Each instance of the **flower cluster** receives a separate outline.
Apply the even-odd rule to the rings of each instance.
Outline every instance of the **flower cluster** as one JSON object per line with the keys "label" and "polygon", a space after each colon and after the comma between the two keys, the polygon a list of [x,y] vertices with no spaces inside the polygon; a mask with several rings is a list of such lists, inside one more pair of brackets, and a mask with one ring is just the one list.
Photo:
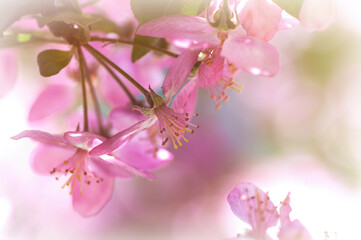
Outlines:
{"label": "flower cluster", "polygon": [[[128,178],[134,175],[149,179],[156,177],[151,172],[174,158],[166,148],[168,144],[177,149],[190,140],[191,136],[200,126],[194,123],[198,115],[195,111],[198,90],[205,88],[218,110],[229,99],[226,90],[230,88],[240,93],[242,86],[235,81],[236,74],[240,72],[272,78],[278,73],[280,66],[279,54],[274,46],[269,43],[278,31],[292,28],[300,22],[274,2],[267,0],[223,0],[199,1],[199,10],[185,13],[190,1],[184,1],[184,5],[170,10],[164,6],[148,16],[146,7],[138,1],[100,2],[79,3],[75,1],[38,1],[31,6],[1,3],[11,14],[0,27],[3,37],[0,41],[0,49],[15,47],[19,49],[30,46],[41,51],[37,57],[40,74],[48,79],[43,90],[35,99],[30,109],[28,119],[30,123],[38,122],[42,123],[66,118],[68,131],[55,135],[40,130],[29,130],[16,135],[12,139],[30,138],[40,143],[32,158],[32,166],[37,173],[51,175],[58,179],[65,175],[64,187],[69,186],[75,211],[86,217],[97,214],[109,200],[112,194],[114,178]],[[236,214],[252,226],[257,237],[263,235],[268,227],[277,221],[278,216],[267,196],[255,188],[249,187],[239,196],[249,204],[247,215],[243,212],[246,206],[237,207]],[[15,76],[16,56],[13,51],[1,50],[0,61],[6,70],[7,76],[1,76],[0,97],[6,94],[14,84]],[[253,213],[250,206],[259,209],[264,201],[263,210],[268,209],[263,213]],[[296,223],[282,219],[284,224],[296,228]],[[27,15],[31,17],[12,24],[15,20]],[[228,199],[234,202],[233,197],[232,193]],[[287,209],[288,203],[284,203],[283,209]],[[165,69],[169,71],[164,78]],[[279,236],[288,235],[287,231]]]}

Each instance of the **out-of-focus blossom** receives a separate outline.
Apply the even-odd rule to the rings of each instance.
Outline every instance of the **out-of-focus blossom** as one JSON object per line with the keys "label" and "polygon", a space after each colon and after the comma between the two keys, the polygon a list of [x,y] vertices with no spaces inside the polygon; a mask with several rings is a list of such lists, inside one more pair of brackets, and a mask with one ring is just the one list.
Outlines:
{"label": "out-of-focus blossom", "polygon": [[16,63],[17,61],[16,52],[11,49],[9,50],[0,49],[0,75],[1,73],[0,80],[0,98],[4,96],[12,89],[15,84],[17,72]]}
{"label": "out-of-focus blossom", "polygon": [[32,163],[33,170],[42,175],[55,175],[57,180],[61,175],[71,175],[62,187],[70,186],[70,192],[74,209],[85,218],[96,214],[102,209],[112,196],[114,181],[114,177],[124,178],[128,178],[135,174],[150,179],[154,178],[154,175],[144,170],[131,166],[112,156],[95,157],[88,155],[88,151],[93,147],[105,140],[103,137],[87,132],[66,132],[63,137],[54,136],[48,133],[34,130],[31,130],[20,133],[12,138],[16,140],[27,137],[39,142],[40,144],[33,156]]}
{"label": "out-of-focus blossom", "polygon": [[323,30],[327,27],[334,21],[336,12],[335,0],[304,0],[302,7],[300,11],[299,17],[301,24],[301,26],[309,30]]}
{"label": "out-of-focus blossom", "polygon": [[[198,50],[187,50],[182,53],[171,66],[165,79],[162,87],[165,100],[151,89],[150,92],[155,105],[151,108],[134,107],[148,117],[146,120],[139,121],[130,127],[114,135],[113,137],[91,150],[90,154],[97,156],[110,153],[124,145],[128,140],[141,131],[148,129],[158,122],[159,132],[163,139],[162,145],[166,144],[168,140],[171,140],[175,149],[182,145],[180,138],[184,138],[184,141],[189,141],[183,136],[185,132],[193,133],[189,126],[198,127],[189,122],[193,114],[187,111],[193,110],[196,103],[196,95],[197,93],[195,85],[193,81],[189,81],[181,90],[181,88],[186,81],[190,72],[197,60]],[[168,106],[173,99],[172,108]]]}
{"label": "out-of-focus blossom", "polygon": [[229,193],[227,199],[234,214],[242,220],[250,225],[252,229],[250,232],[246,233],[246,236],[256,239],[267,239],[267,229],[276,225],[278,221],[279,216],[275,207],[268,196],[268,194],[266,194],[260,189],[251,183],[241,183]]}
{"label": "out-of-focus blossom", "polygon": [[278,234],[279,239],[282,240],[312,240],[312,238],[306,229],[301,223],[299,220],[295,220],[291,221],[289,215],[292,209],[291,208],[289,202],[290,204],[290,194],[289,192],[285,199],[282,203],[280,210],[280,219],[281,225],[280,230]]}

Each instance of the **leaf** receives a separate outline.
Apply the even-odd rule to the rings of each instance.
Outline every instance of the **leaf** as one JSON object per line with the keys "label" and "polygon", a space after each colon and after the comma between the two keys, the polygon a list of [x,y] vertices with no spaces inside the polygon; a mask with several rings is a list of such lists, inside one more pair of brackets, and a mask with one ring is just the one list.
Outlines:
{"label": "leaf", "polygon": [[[134,46],[132,52],[131,59],[133,63],[135,62],[147,54],[150,50],[149,48],[146,48],[138,46]],[[158,38],[153,37],[138,35],[136,34],[133,41],[137,43],[145,44],[146,45],[155,45],[155,43],[160,39]]]}
{"label": "leaf", "polygon": [[[140,26],[146,22],[159,17],[173,15],[177,14],[192,15],[196,15],[203,11],[205,7],[207,0],[158,0],[154,1],[134,0],[130,0],[130,3],[132,11]],[[132,52],[132,61],[134,62],[138,60],[147,54],[151,50],[138,46],[134,46]],[[134,41],[140,43],[147,45],[151,45],[156,43],[158,38],[150,37],[135,35]]]}
{"label": "leaf", "polygon": [[299,17],[299,13],[300,11],[304,0],[273,0],[273,2],[274,2],[280,6],[283,9],[291,15],[297,18]]}
{"label": "leaf", "polygon": [[62,69],[68,65],[72,57],[74,52],[73,48],[69,51],[64,51],[52,49],[43,51],[39,53],[37,57],[37,61],[41,76],[47,77],[55,75],[61,71]]}

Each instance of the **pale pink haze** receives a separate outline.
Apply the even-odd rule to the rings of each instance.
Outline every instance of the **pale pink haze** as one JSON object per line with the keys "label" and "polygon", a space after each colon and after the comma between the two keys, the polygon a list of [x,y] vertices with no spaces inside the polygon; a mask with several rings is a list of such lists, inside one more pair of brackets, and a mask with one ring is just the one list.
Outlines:
{"label": "pale pink haze", "polygon": [[304,0],[303,4],[300,11],[299,17],[301,26],[309,30],[323,30],[329,26],[335,19],[336,11],[336,4],[335,0]]}
{"label": "pale pink haze", "polygon": [[[138,168],[126,163],[120,159],[110,155],[98,157],[88,155],[89,149],[106,140],[102,137],[88,132],[67,132],[62,136],[55,136],[45,132],[34,130],[30,130],[20,133],[12,138],[16,140],[23,138],[30,138],[40,143],[35,152],[31,161],[31,165],[34,171],[43,175],[52,175],[57,179],[64,175],[68,178],[63,187],[70,186],[70,193],[72,197],[72,203],[75,210],[84,217],[89,217],[98,213],[106,204],[110,199],[112,195],[114,182],[114,177],[123,178],[129,178],[135,175],[150,179],[155,179],[153,174],[143,169]],[[137,165],[142,166],[139,162]]]}
{"label": "pale pink haze", "polygon": [[14,86],[16,81],[17,69],[17,59],[16,52],[12,49],[0,49],[0,75],[1,73],[0,82],[0,98],[5,96]]}

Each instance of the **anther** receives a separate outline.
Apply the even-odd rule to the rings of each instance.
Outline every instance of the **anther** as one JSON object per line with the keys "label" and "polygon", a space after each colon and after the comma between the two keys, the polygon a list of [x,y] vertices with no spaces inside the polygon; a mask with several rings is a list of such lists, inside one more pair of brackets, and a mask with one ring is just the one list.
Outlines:
{"label": "anther", "polygon": [[67,161],[66,159],[64,162],[65,165],[69,163],[68,159]]}

